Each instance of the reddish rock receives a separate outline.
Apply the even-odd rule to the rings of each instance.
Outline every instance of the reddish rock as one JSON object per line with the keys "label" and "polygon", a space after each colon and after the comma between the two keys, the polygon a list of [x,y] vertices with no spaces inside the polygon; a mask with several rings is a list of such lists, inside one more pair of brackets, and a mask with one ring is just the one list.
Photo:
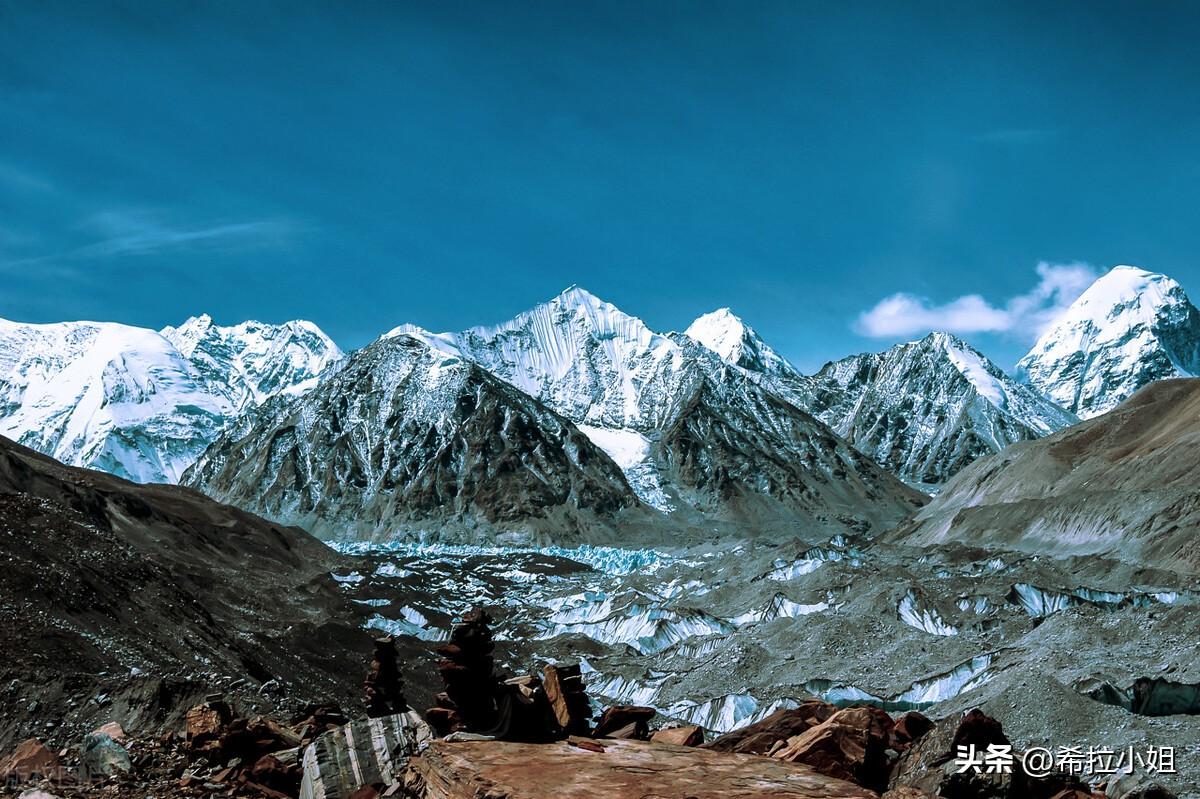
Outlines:
{"label": "reddish rock", "polygon": [[546,696],[558,725],[566,735],[589,735],[590,704],[585,690],[579,664],[561,666],[547,665],[543,671],[544,679],[543,683]]}
{"label": "reddish rock", "polygon": [[662,729],[652,733],[650,740],[656,743],[662,743],[683,746],[698,746],[704,743],[704,733],[702,728],[694,725]]}
{"label": "reddish rock", "polygon": [[644,740],[649,738],[649,722],[656,714],[655,708],[640,706],[619,705],[605,709],[595,727],[594,736],[598,738],[611,737],[616,738]]}
{"label": "reddish rock", "polygon": [[124,740],[127,736],[122,726],[118,723],[114,721],[105,724],[93,731],[95,733],[106,734],[114,740],[119,742]]}
{"label": "reddish rock", "polygon": [[378,789],[374,786],[362,786],[349,795],[349,799],[378,799],[381,795]]}
{"label": "reddish rock", "polygon": [[934,722],[924,715],[915,711],[910,711],[897,719],[892,730],[891,741],[892,748],[899,750],[906,748],[934,727]]}
{"label": "reddish rock", "polygon": [[427,710],[424,716],[425,720],[430,726],[438,737],[444,737],[454,732],[465,729],[464,723],[456,710],[443,707],[435,707]]}
{"label": "reddish rock", "polygon": [[881,791],[887,787],[888,765],[886,752],[893,724],[889,716],[883,711],[870,707],[856,707],[839,711],[824,722],[791,739],[771,756],[777,759],[806,764],[823,774],[854,782],[872,790]]}
{"label": "reddish rock", "polygon": [[1010,743],[1003,731],[1002,724],[997,720],[986,715],[980,709],[976,708],[969,711],[962,717],[951,743],[951,751],[956,752],[960,746],[974,746],[978,750],[985,750],[989,744],[1009,745]]}
{"label": "reddish rock", "polygon": [[257,784],[267,787],[285,794],[294,795],[299,792],[303,771],[298,763],[285,764],[276,757],[270,754],[261,756],[248,771],[246,775],[247,779]]}
{"label": "reddish rock", "polygon": [[814,700],[803,703],[797,708],[778,711],[756,723],[721,736],[708,743],[703,744],[703,748],[716,751],[747,754],[767,755],[782,742],[800,734],[823,722],[837,712],[836,706],[823,702]]}
{"label": "reddish rock", "polygon": [[684,748],[637,741],[604,741],[603,752],[591,751],[562,742],[538,745],[503,742],[433,742],[421,755],[410,760],[401,795],[423,799],[479,799],[484,796],[508,799],[647,799],[847,799],[878,799],[877,795],[845,781],[819,774],[805,766],[766,758],[716,752],[695,747]]}
{"label": "reddish rock", "polygon": [[185,739],[188,749],[196,753],[214,753],[220,750],[220,740],[228,724],[233,720],[234,714],[228,704],[219,700],[192,707],[187,713],[185,720]]}
{"label": "reddish rock", "polygon": [[58,757],[37,739],[28,739],[17,746],[10,755],[0,760],[0,781],[27,781],[37,777],[55,777],[59,775],[61,767]]}

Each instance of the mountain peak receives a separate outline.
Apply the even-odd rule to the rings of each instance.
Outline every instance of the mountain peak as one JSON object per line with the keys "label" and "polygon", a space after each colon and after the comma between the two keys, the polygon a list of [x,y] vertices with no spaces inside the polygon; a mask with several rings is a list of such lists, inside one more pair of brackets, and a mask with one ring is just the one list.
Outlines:
{"label": "mountain peak", "polygon": [[571,284],[546,304],[559,305],[570,307],[590,307],[607,306],[612,307],[611,305],[577,284]]}
{"label": "mountain peak", "polygon": [[1168,276],[1121,264],[1096,280],[1056,321],[1017,365],[1018,374],[1056,401],[1087,419],[1108,411],[1145,384],[1163,378],[1200,375],[1200,314],[1190,301],[1180,284]]}
{"label": "mountain peak", "polygon": [[694,320],[685,331],[685,335],[697,341],[727,360],[737,362],[744,337],[753,334],[740,318],[733,314],[729,308],[724,307],[702,315]]}
{"label": "mountain peak", "polygon": [[685,335],[717,354],[724,361],[751,371],[778,376],[784,374],[795,375],[796,371],[786,360],[775,351],[747,324],[727,307],[722,307],[699,317],[686,329]]}

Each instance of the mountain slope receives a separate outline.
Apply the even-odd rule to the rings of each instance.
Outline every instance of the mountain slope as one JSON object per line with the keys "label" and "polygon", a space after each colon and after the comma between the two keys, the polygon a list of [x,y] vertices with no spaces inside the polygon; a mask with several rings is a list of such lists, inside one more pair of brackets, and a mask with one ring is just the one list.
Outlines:
{"label": "mountain slope", "polygon": [[584,536],[624,510],[637,511],[638,501],[616,465],[570,422],[471,362],[434,349],[411,335],[399,334],[378,341],[351,356],[345,365],[303,398],[277,397],[223,436],[188,473],[184,480],[211,495],[276,519],[299,524],[327,538],[390,538],[399,534],[487,541],[506,533],[530,537],[553,531],[562,539]]}
{"label": "mountain slope", "polygon": [[258,405],[275,394],[301,392],[312,387],[316,377],[332,364],[342,359],[345,355],[316,325],[302,319],[274,325],[251,321],[228,327],[219,326],[206,314],[188,320],[178,327],[165,327],[161,332],[198,370],[212,393],[224,396],[237,413]]}
{"label": "mountain slope", "polygon": [[933,333],[919,341],[898,345],[881,353],[857,355],[828,364],[814,376],[810,393],[798,400],[858,448],[905,479],[919,484],[938,485],[978,458],[999,451],[1013,442],[1039,438],[1078,421],[1075,417],[1009,377],[966,342],[946,333]]}
{"label": "mountain slope", "polygon": [[0,433],[67,463],[90,466],[141,482],[173,482],[220,431],[230,410],[222,397],[212,395],[189,362],[165,339],[152,331],[111,323],[69,323],[30,325],[0,321]]}
{"label": "mountain slope", "polygon": [[1200,315],[1176,280],[1131,266],[1117,266],[1090,286],[1017,364],[1018,375],[1064,407],[1085,419],[1106,412],[1147,384],[1159,379],[1200,375]]}
{"label": "mountain slope", "polygon": [[165,728],[177,731],[183,712],[219,686],[242,680],[241,698],[266,709],[273,701],[272,694],[259,692],[258,685],[274,678],[297,701],[351,701],[356,692],[343,676],[361,669],[370,639],[359,629],[366,612],[346,599],[328,573],[342,558],[299,529],[278,526],[178,486],[137,485],[104,473],[66,466],[0,437],[0,612],[0,636],[5,642],[5,691],[0,697],[0,750],[32,734],[76,741],[99,724],[118,718],[131,733],[155,734]]}
{"label": "mountain slope", "polygon": [[[174,482],[247,402],[257,402],[270,392],[295,390],[338,354],[322,333],[302,322],[273,328],[252,323],[234,328],[201,330],[198,324],[167,330],[170,337],[146,329],[111,323],[75,322],[35,325],[0,320],[0,433],[67,463],[100,469],[139,482]],[[224,350],[214,344],[216,330],[223,330]],[[307,358],[303,353],[310,343],[314,348]]]}
{"label": "mountain slope", "polygon": [[[903,517],[921,498],[830,434],[823,424],[783,399],[751,371],[725,363],[717,354],[688,335],[654,333],[642,321],[576,287],[502,325],[439,335],[405,325],[392,333],[406,332],[453,356],[466,358],[538,398],[574,422],[618,462],[643,501],[660,510],[699,523],[702,517],[764,524],[764,514],[780,519],[799,512],[821,528],[879,529]],[[736,336],[722,337],[728,351],[791,374],[795,371],[769,348],[735,338],[754,335],[747,328]],[[726,312],[707,325],[692,326],[695,335],[710,333],[733,317]],[[702,430],[715,436],[707,442],[692,438]],[[820,509],[827,498],[831,508]]]}
{"label": "mountain slope", "polygon": [[1073,416],[1007,376],[978,351],[954,336],[940,333],[878,353],[856,355],[826,365],[815,375],[803,376],[727,308],[699,317],[686,333],[732,365],[743,370],[768,389],[817,417],[860,450],[910,483],[937,486],[976,458],[998,451],[1012,442],[1040,437],[1077,421]]}
{"label": "mountain slope", "polygon": [[739,369],[723,363],[698,344],[680,336],[685,349],[696,362],[705,366],[705,379],[696,382],[681,411],[660,434],[655,451],[661,471],[682,506],[711,516],[771,528],[774,521],[787,519],[786,526],[833,532],[849,530],[861,533],[882,531],[921,505],[926,497],[906,486],[797,406],[760,386]]}
{"label": "mountain slope", "polygon": [[925,546],[951,542],[1061,556],[1104,556],[1130,563],[1200,573],[1200,489],[1195,481],[1196,464],[1200,462],[1200,379],[1157,381],[1112,411],[1037,441],[1018,443],[963,470],[908,524],[888,537],[903,543]]}

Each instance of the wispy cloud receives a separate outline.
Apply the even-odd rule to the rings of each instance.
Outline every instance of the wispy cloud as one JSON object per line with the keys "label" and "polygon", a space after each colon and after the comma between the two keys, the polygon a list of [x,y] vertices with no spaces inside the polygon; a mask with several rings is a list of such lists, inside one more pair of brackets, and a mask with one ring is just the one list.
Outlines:
{"label": "wispy cloud", "polygon": [[234,221],[228,220],[209,221],[205,224],[181,224],[169,221],[160,213],[141,210],[108,210],[89,217],[77,227],[85,243],[53,252],[1,261],[0,268],[7,269],[46,264],[57,264],[64,267],[68,264],[122,257],[194,251],[226,252],[253,249],[283,248],[289,245],[302,228],[291,220],[279,218]]}
{"label": "wispy cloud", "polygon": [[84,226],[101,236],[97,241],[72,251],[76,257],[101,257],[119,255],[133,255],[202,248],[222,249],[282,245],[295,233],[295,225],[284,219],[271,219],[229,222],[225,221],[203,225],[179,226],[164,222],[158,215],[139,211],[106,211],[91,218]]}
{"label": "wispy cloud", "polygon": [[886,297],[858,316],[853,326],[856,333],[875,338],[889,338],[923,334],[935,330],[967,335],[980,332],[1007,333],[1023,339],[1036,339],[1098,276],[1097,270],[1087,263],[1054,264],[1043,262],[1037,265],[1038,283],[1028,291],[1010,298],[1001,305],[993,305],[978,294],[965,295],[939,305],[928,298],[902,292]]}

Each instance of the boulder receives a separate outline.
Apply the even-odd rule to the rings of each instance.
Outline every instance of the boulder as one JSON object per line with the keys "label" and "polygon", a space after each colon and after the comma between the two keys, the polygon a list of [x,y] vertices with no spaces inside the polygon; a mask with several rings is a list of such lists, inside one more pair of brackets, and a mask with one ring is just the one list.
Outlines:
{"label": "boulder", "polygon": [[38,777],[58,777],[61,767],[58,757],[37,739],[28,739],[17,746],[11,754],[0,760],[0,782],[23,782]]}
{"label": "boulder", "polygon": [[661,729],[652,734],[650,740],[656,743],[662,743],[683,746],[698,746],[704,743],[704,730],[698,726],[693,725]]}
{"label": "boulder", "polygon": [[124,740],[127,736],[122,726],[117,722],[111,721],[96,729],[94,732],[106,734],[114,740],[119,742]]}
{"label": "boulder", "polygon": [[40,789],[30,789],[23,792],[19,795],[18,799],[61,799],[56,795]]}
{"label": "boulder", "polygon": [[806,766],[760,757],[721,753],[694,747],[677,747],[637,741],[607,740],[595,749],[574,746],[568,741],[545,744],[527,744],[495,741],[453,743],[439,740],[409,762],[400,795],[414,799],[481,799],[488,796],[507,799],[685,799],[879,799],[876,795],[850,783],[817,773]]}
{"label": "boulder", "polygon": [[358,720],[319,736],[305,750],[302,758],[303,776],[299,793],[300,799],[347,799],[362,786],[394,785],[413,754],[433,739],[433,731],[415,712],[410,712],[391,716]]}
{"label": "boulder", "polygon": [[81,754],[81,767],[85,779],[98,779],[130,772],[134,768],[127,749],[106,733],[97,732],[86,735]]}
{"label": "boulder", "polygon": [[649,722],[656,714],[656,709],[643,706],[616,705],[605,710],[598,721],[594,731],[594,737],[601,738],[606,737],[645,740],[649,738]]}
{"label": "boulder", "polygon": [[898,751],[905,749],[934,727],[934,722],[924,715],[916,711],[909,711],[895,721],[891,736],[891,746]]}
{"label": "boulder", "polygon": [[910,787],[900,787],[888,791],[882,795],[882,799],[938,799],[934,795],[919,789]]}
{"label": "boulder", "polygon": [[887,751],[893,723],[887,713],[872,707],[856,707],[839,711],[824,722],[790,739],[771,755],[777,759],[806,764],[823,774],[854,782],[872,790],[881,791],[886,788],[889,769]]}
{"label": "boulder", "polygon": [[274,755],[262,755],[246,773],[247,779],[252,782],[290,796],[294,796],[298,793],[302,778],[303,772],[298,763],[286,763]]}
{"label": "boulder", "polygon": [[191,752],[199,754],[215,754],[220,748],[220,740],[227,725],[234,719],[234,714],[230,706],[222,700],[214,700],[191,708],[187,713],[185,719],[185,744]]}
{"label": "boulder", "polygon": [[585,736],[589,734],[590,705],[583,682],[580,666],[575,664],[561,666],[547,665],[543,671],[543,683],[545,692],[558,725],[565,734],[570,735]]}
{"label": "boulder", "polygon": [[702,745],[706,749],[724,752],[765,755],[775,748],[776,744],[798,735],[825,721],[837,711],[836,706],[823,702],[815,700],[806,702],[796,708],[777,711],[758,722],[728,733]]}
{"label": "boulder", "polygon": [[1012,769],[1007,773],[981,773],[971,770],[960,772],[957,756],[959,746],[975,746],[977,751],[986,751],[989,745],[1011,745],[1000,723],[976,708],[958,718],[943,719],[902,753],[892,771],[889,786],[893,790],[903,787],[915,788],[937,796],[954,797],[958,799],[1049,799],[1059,792],[1072,789],[1087,790],[1087,786],[1076,777],[1060,773],[1035,778],[1025,772],[1021,753],[1014,751]]}

